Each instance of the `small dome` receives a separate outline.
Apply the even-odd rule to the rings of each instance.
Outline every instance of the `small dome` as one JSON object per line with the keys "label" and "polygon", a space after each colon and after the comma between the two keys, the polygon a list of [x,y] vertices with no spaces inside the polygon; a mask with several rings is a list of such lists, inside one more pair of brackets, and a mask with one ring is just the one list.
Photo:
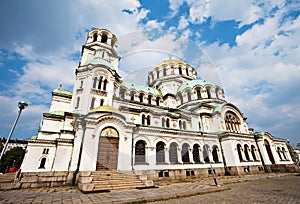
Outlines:
{"label": "small dome", "polygon": [[122,113],[120,111],[113,107],[108,105],[102,105],[104,106],[99,106],[91,111],[94,112],[105,112],[114,113],[122,115]]}

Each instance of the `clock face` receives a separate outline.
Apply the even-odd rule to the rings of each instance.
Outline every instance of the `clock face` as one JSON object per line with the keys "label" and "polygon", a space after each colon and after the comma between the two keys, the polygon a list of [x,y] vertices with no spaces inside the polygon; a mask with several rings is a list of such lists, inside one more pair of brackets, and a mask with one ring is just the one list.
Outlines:
{"label": "clock face", "polygon": [[100,136],[105,137],[119,137],[119,135],[116,129],[115,129],[111,127],[106,127],[108,128],[104,128],[101,133]]}

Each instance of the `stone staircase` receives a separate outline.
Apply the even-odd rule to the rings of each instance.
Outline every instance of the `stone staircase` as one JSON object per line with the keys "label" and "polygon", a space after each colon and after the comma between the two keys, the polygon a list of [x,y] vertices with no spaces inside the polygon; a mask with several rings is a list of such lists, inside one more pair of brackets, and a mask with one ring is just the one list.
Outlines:
{"label": "stone staircase", "polygon": [[78,185],[79,189],[83,192],[85,193],[94,192],[103,192],[107,191],[124,189],[141,188],[145,188],[153,186],[153,181],[149,181],[146,176],[140,176],[136,175],[132,172],[121,172],[114,170],[101,170],[97,171],[89,171],[79,172]]}
{"label": "stone staircase", "polygon": [[0,177],[0,191],[3,190],[16,189],[20,188],[20,184],[18,183],[19,182],[15,183],[16,173],[4,173],[6,174],[1,174]]}

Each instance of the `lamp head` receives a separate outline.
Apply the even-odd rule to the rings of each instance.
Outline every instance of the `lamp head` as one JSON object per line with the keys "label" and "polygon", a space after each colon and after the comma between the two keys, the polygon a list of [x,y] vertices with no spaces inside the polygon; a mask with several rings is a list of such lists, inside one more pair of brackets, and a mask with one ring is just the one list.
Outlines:
{"label": "lamp head", "polygon": [[27,106],[28,108],[28,104],[26,102],[22,101],[21,100],[18,104],[19,109],[22,110],[26,108]]}

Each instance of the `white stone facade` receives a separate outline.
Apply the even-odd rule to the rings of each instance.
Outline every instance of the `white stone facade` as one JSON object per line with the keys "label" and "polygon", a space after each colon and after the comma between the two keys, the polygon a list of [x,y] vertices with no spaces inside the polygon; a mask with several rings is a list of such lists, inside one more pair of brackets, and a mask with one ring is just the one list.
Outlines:
{"label": "white stone facade", "polygon": [[88,38],[82,50],[82,56],[79,66],[76,70],[76,79],[73,92],[63,91],[60,87],[54,91],[51,106],[49,112],[44,114],[42,125],[37,138],[28,141],[27,151],[21,168],[23,172],[64,171],[68,172],[93,171],[105,168],[110,168],[122,171],[152,172],[184,170],[207,170],[212,168],[217,169],[222,173],[242,173],[262,171],[273,165],[284,165],[293,164],[285,140],[272,137],[269,133],[254,133],[248,130],[245,116],[236,106],[226,101],[223,89],[219,86],[198,78],[196,70],[185,62],[175,59],[169,59],[160,63],[149,72],[148,79],[148,86],[143,86],[122,80],[118,73],[119,57],[117,51],[118,41],[116,36],[106,29],[94,29],[88,33]]}

